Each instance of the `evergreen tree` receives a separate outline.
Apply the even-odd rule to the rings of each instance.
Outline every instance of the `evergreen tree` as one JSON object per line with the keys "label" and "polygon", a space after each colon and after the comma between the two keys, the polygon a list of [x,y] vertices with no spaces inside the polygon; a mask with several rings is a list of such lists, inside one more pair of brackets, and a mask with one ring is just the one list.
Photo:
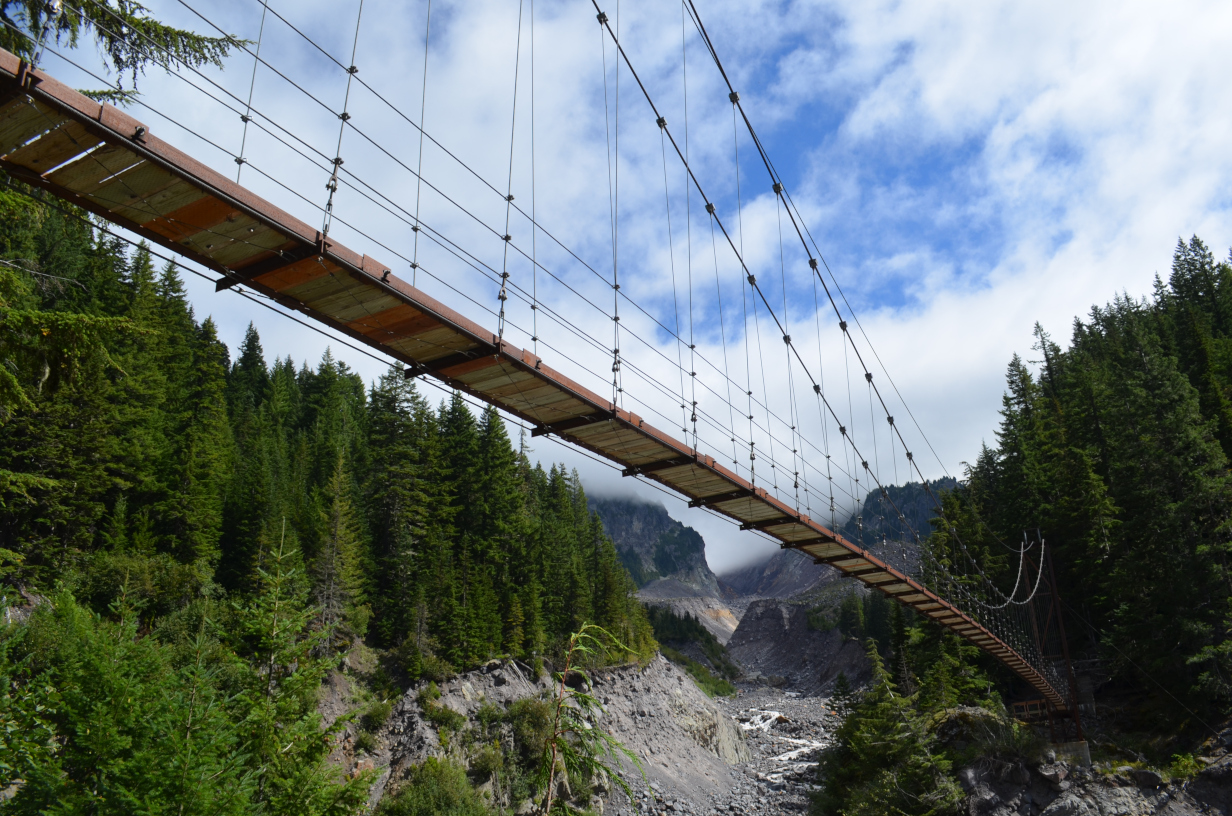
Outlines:
{"label": "evergreen tree", "polygon": [[323,492],[322,499],[320,542],[316,559],[316,599],[326,631],[364,637],[371,611],[367,604],[362,559],[362,548],[356,515],[351,502],[351,480],[345,468],[343,458],[339,455],[333,476]]}

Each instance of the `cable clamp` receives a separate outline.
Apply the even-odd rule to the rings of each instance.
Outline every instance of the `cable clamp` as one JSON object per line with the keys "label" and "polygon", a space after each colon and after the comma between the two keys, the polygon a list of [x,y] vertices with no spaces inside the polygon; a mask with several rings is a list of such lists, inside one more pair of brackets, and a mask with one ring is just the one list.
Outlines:
{"label": "cable clamp", "polygon": [[608,21],[608,18],[605,12],[600,11],[596,16],[598,21],[600,25],[606,25]]}
{"label": "cable clamp", "polygon": [[846,321],[840,321],[839,326],[842,331],[845,332],[847,331],[847,325]]}
{"label": "cable clamp", "polygon": [[892,416],[887,416],[887,422],[892,426],[894,423],[894,417]]}
{"label": "cable clamp", "polygon": [[756,286],[756,278],[752,273],[747,276],[748,284]]}
{"label": "cable clamp", "polygon": [[505,242],[509,242],[512,240],[512,236],[510,234],[506,234],[502,237]]}
{"label": "cable clamp", "polygon": [[240,117],[241,121],[245,124],[251,122],[251,117],[245,114],[241,114]]}
{"label": "cable clamp", "polygon": [[616,283],[613,286],[614,290],[618,291],[621,287],[620,288],[620,284]]}
{"label": "cable clamp", "polygon": [[348,73],[353,75],[358,73],[359,70],[357,66],[351,65],[347,70]]}
{"label": "cable clamp", "polygon": [[335,157],[332,161],[335,166],[341,166],[344,164],[344,160],[340,157]]}
{"label": "cable clamp", "polygon": [[865,373],[865,378],[867,382],[871,383],[873,379],[873,375],[870,371]]}
{"label": "cable clamp", "polygon": [[821,386],[818,384],[814,384],[813,388],[814,388],[815,393],[819,395],[821,394]]}
{"label": "cable clamp", "polygon": [[818,263],[816,259],[809,257],[809,266],[814,270],[818,270]]}
{"label": "cable clamp", "polygon": [[713,203],[708,202],[705,206],[707,212],[712,215],[715,213],[715,207]]}
{"label": "cable clamp", "polygon": [[908,460],[912,460],[913,456],[912,452],[908,451],[906,453],[906,457]]}
{"label": "cable clamp", "polygon": [[782,184],[776,181],[773,186],[773,190],[776,195],[782,193],[784,188]]}
{"label": "cable clamp", "polygon": [[656,120],[656,124],[662,129],[665,129],[667,125],[667,121],[666,121],[665,117],[661,116]]}
{"label": "cable clamp", "polygon": [[345,111],[338,115],[339,119],[345,122],[350,120],[353,117],[347,112]]}
{"label": "cable clamp", "polygon": [[791,336],[787,334],[783,335],[783,340],[785,344],[790,344],[791,342]]}
{"label": "cable clamp", "polygon": [[502,279],[507,279],[510,277],[510,273],[506,272],[502,272],[501,275]]}
{"label": "cable clamp", "polygon": [[247,160],[243,157],[238,156],[234,158],[234,162],[238,165],[242,165],[246,163]]}
{"label": "cable clamp", "polygon": [[619,322],[620,320],[620,315],[616,315],[612,318],[614,322]]}
{"label": "cable clamp", "polygon": [[417,225],[413,225],[415,226],[412,226],[412,231],[415,232],[419,232],[421,228]]}
{"label": "cable clamp", "polygon": [[734,90],[729,93],[729,99],[732,104],[736,104],[740,101],[740,97],[738,93]]}
{"label": "cable clamp", "polygon": [[417,269],[419,266],[417,262],[413,261],[409,264],[412,269]]}
{"label": "cable clamp", "polygon": [[381,280],[383,283],[387,283],[392,270],[385,270],[381,276]]}
{"label": "cable clamp", "polygon": [[846,430],[845,426],[840,425],[839,430],[841,435],[846,436],[847,428]]}
{"label": "cable clamp", "polygon": [[508,202],[512,202],[514,201],[514,197],[512,193],[511,193],[506,196],[506,201]]}
{"label": "cable clamp", "polygon": [[132,137],[133,140],[137,141],[141,141],[144,136],[147,132],[146,126],[140,126],[139,124],[136,128]]}

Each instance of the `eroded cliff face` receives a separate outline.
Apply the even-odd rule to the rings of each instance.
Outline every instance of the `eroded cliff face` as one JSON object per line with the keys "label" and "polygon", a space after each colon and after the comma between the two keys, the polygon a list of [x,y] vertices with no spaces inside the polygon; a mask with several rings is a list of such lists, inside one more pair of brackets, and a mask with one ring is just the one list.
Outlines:
{"label": "eroded cliff face", "polygon": [[718,583],[706,560],[704,539],[697,531],[671,518],[663,505],[649,503],[636,499],[610,498],[590,498],[590,508],[599,515],[623,562],[640,588],[656,580],[671,578],[707,597],[719,597]]}
{"label": "eroded cliff face", "polygon": [[829,691],[841,671],[854,686],[869,679],[870,667],[863,644],[847,637],[837,628],[822,633],[808,626],[808,606],[766,599],[751,602],[727,646],[731,656],[744,670],[749,681],[764,678],[778,685],[809,695],[820,695]]}
{"label": "eroded cliff face", "polygon": [[[592,671],[592,693],[606,709],[597,725],[611,733],[643,761],[646,780],[629,764],[621,774],[638,790],[670,791],[681,800],[701,801],[718,784],[729,784],[732,768],[751,759],[743,731],[728,712],[698,689],[690,677],[659,655],[644,666],[635,665]],[[374,806],[383,796],[395,790],[412,767],[431,757],[447,757],[469,768],[474,757],[463,735],[483,705],[506,708],[519,699],[552,695],[553,687],[548,675],[536,676],[525,664],[507,661],[493,661],[480,669],[460,675],[439,685],[440,697],[435,703],[467,718],[467,725],[456,727],[449,738],[442,740],[439,729],[426,718],[417,696],[422,684],[411,688],[397,701],[389,718],[375,735],[375,745],[370,751],[357,750],[358,725],[350,723],[334,758],[350,773],[374,769],[379,775],[370,802]],[[628,802],[620,792],[604,791],[607,804]],[[511,802],[505,805],[511,812],[526,803]]]}
{"label": "eroded cliff face", "polygon": [[719,583],[725,598],[730,600],[758,598],[787,599],[807,592],[838,578],[838,572],[832,568],[815,564],[809,556],[799,551],[787,549],[774,554],[768,561],[760,562],[719,576]]}

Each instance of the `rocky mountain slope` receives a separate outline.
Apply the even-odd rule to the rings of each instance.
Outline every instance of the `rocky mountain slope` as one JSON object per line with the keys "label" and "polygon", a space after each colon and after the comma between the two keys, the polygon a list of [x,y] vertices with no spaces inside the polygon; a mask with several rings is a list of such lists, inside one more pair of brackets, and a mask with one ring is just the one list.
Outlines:
{"label": "rocky mountain slope", "polygon": [[769,599],[751,602],[727,646],[729,654],[744,669],[746,680],[762,679],[808,695],[827,694],[841,670],[854,685],[865,681],[870,674],[864,644],[846,637],[837,627],[825,632],[817,631],[809,626],[808,606]]}
{"label": "rocky mountain slope", "polygon": [[706,561],[704,540],[697,531],[671,518],[662,503],[651,503],[635,499],[590,497],[589,507],[598,514],[622,561],[640,589],[655,580],[670,578],[707,596],[718,597],[719,591],[717,579]]}
{"label": "rocky mountain slope", "polygon": [[[913,531],[925,539],[931,532],[930,519],[935,516],[933,496],[939,496],[942,491],[951,490],[957,486],[957,481],[949,476],[928,482],[929,491],[919,482],[909,482],[903,485],[887,485],[884,498],[877,489],[868,493],[858,513],[853,513],[842,526],[839,532],[850,541],[870,546],[882,539],[883,535],[892,539],[903,538],[910,539]],[[903,514],[904,524],[898,520],[896,510]]]}
{"label": "rocky mountain slope", "polygon": [[736,629],[743,606],[738,597],[725,597],[718,580],[706,561],[704,539],[697,531],[671,518],[663,505],[625,498],[593,498],[589,499],[591,509],[599,515],[624,564],[639,587],[638,597],[645,603],[669,606],[679,614],[688,614],[698,618],[722,643],[726,643]]}
{"label": "rocky mountain slope", "polygon": [[725,599],[736,601],[749,598],[769,598],[786,599],[812,590],[823,582],[835,579],[838,574],[835,570],[814,564],[811,558],[800,551],[785,549],[774,554],[769,560],[744,567],[721,575],[718,580]]}
{"label": "rocky mountain slope", "polygon": [[[695,802],[705,800],[717,786],[730,788],[733,768],[752,758],[741,729],[726,708],[707,698],[686,674],[658,655],[648,665],[619,667],[591,672],[594,694],[607,710],[599,723],[643,760],[645,781],[629,763],[621,773],[640,794],[666,796],[678,801]],[[447,738],[425,712],[419,693],[427,684],[417,684],[396,701],[388,718],[365,745],[358,722],[349,723],[334,758],[349,773],[368,771],[378,774],[370,802],[374,805],[401,784],[412,767],[431,757],[446,757],[467,766],[482,788],[498,799],[499,793],[490,785],[485,788],[475,765],[483,746],[467,736],[476,732],[481,708],[494,706],[503,711],[516,701],[552,694],[552,684],[547,674],[536,676],[528,666],[514,661],[493,661],[482,668],[441,683],[434,708],[450,710],[465,719],[462,725],[455,724]],[[337,674],[329,687],[338,702],[346,698],[347,677]],[[618,811],[629,802],[621,791],[597,790]],[[344,707],[337,703],[323,707],[336,716]],[[511,813],[526,803],[512,802],[505,805]]]}

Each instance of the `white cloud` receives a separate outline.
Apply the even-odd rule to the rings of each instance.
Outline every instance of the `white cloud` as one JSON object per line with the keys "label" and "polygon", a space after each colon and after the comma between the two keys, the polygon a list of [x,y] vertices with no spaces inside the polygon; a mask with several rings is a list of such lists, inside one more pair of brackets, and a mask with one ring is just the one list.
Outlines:
{"label": "white cloud", "polygon": [[[956,474],[994,429],[1005,363],[1015,351],[1028,355],[1036,319],[1064,341],[1073,317],[1122,290],[1145,294],[1156,271],[1166,271],[1176,236],[1199,233],[1221,253],[1232,241],[1228,217],[1232,171],[1232,9],[1216,3],[699,2],[734,84],[879,353],[949,471]],[[611,241],[599,30],[589,4],[539,1],[535,26],[535,207],[541,222],[595,268],[589,272],[540,234],[536,252],[545,265],[599,308],[593,308],[515,255],[508,268],[520,285],[594,338],[579,339],[538,313],[545,360],[603,394],[609,387]],[[683,331],[689,328],[685,282],[692,272],[697,351],[718,365],[726,351],[738,396],[745,388],[741,273],[718,239],[725,332],[718,331],[715,260],[702,202],[694,195],[686,230],[683,172],[667,145],[673,228],[668,252],[660,130],[627,71],[620,75],[620,242],[622,290],[674,328],[671,276],[674,262]],[[436,1],[426,118],[427,130],[502,192],[509,167],[510,112],[518,3]],[[691,163],[779,313],[782,309],[779,275],[787,277],[792,335],[815,366],[811,284],[789,224],[784,224],[786,270],[779,270],[779,214],[747,138],[740,141],[742,214],[736,214],[731,111],[725,90],[690,29],[688,129]],[[361,76],[416,120],[422,67],[423,5],[367,0],[357,62]],[[678,140],[685,134],[678,7],[624,1],[620,31],[630,56]],[[678,348],[652,320],[625,305],[621,308],[627,403],[659,427],[680,430]],[[233,348],[250,319],[257,323],[269,354],[316,361],[329,341],[233,296],[189,282],[198,315],[213,314]],[[337,224],[334,234],[353,249],[382,259],[408,278],[413,235],[406,223],[345,188],[336,199],[338,216],[371,236]],[[337,139],[338,119],[262,68],[256,82],[257,122],[277,122],[330,158]],[[491,326],[497,285],[420,236],[419,261],[439,279],[419,275],[424,290]],[[239,119],[173,78],[151,72],[141,83],[147,101],[230,151],[239,148]],[[331,107],[340,106],[346,76],[272,18],[261,53]],[[319,206],[325,204],[323,158],[301,159],[258,129],[249,129],[249,160]],[[504,201],[429,144],[423,174],[499,233],[504,231]],[[346,168],[413,213],[416,188],[411,172],[348,131],[342,144]],[[499,272],[504,247],[498,238],[425,187],[422,218]],[[407,166],[415,167],[418,143],[414,129],[361,89],[352,89],[352,121]],[[347,3],[273,4],[345,63],[349,59],[354,17]],[[670,511],[708,536],[716,569],[767,551],[745,533],[667,500]],[[518,205],[530,207],[529,22],[525,17],[512,183]],[[667,498],[547,441],[535,441],[540,456],[576,465],[592,488]],[[782,344],[763,310],[760,316],[770,404],[791,425]],[[845,418],[847,399],[837,321],[823,309],[823,361],[828,390]],[[700,408],[747,437],[747,421],[723,405],[728,385],[698,362]],[[154,131],[228,174],[235,169],[229,156],[137,107]],[[228,31],[255,39],[260,5],[238,0],[199,6]],[[309,204],[248,168],[243,182],[311,224],[322,217]],[[210,76],[244,98],[252,61],[241,55]],[[527,305],[510,302],[511,339],[528,347],[533,316]],[[798,425],[818,448],[826,445],[814,404],[802,399]],[[930,477],[941,474],[899,406],[891,406]],[[855,433],[868,449],[867,393],[854,389]],[[184,26],[203,26],[177,3],[157,2],[154,11]],[[336,353],[372,379],[385,367],[334,345]],[[703,443],[730,457],[728,432],[703,429]],[[46,67],[82,86],[94,85],[51,58]],[[516,245],[530,251],[529,227],[514,215]],[[608,42],[609,93],[615,119],[614,55]],[[825,459],[810,453],[812,485],[820,481]],[[781,468],[791,471],[790,446],[776,451]],[[633,366],[662,383],[659,391],[638,379]],[[881,470],[893,474],[883,435]],[[771,441],[761,438],[761,480]],[[660,353],[628,337],[636,331]]]}

